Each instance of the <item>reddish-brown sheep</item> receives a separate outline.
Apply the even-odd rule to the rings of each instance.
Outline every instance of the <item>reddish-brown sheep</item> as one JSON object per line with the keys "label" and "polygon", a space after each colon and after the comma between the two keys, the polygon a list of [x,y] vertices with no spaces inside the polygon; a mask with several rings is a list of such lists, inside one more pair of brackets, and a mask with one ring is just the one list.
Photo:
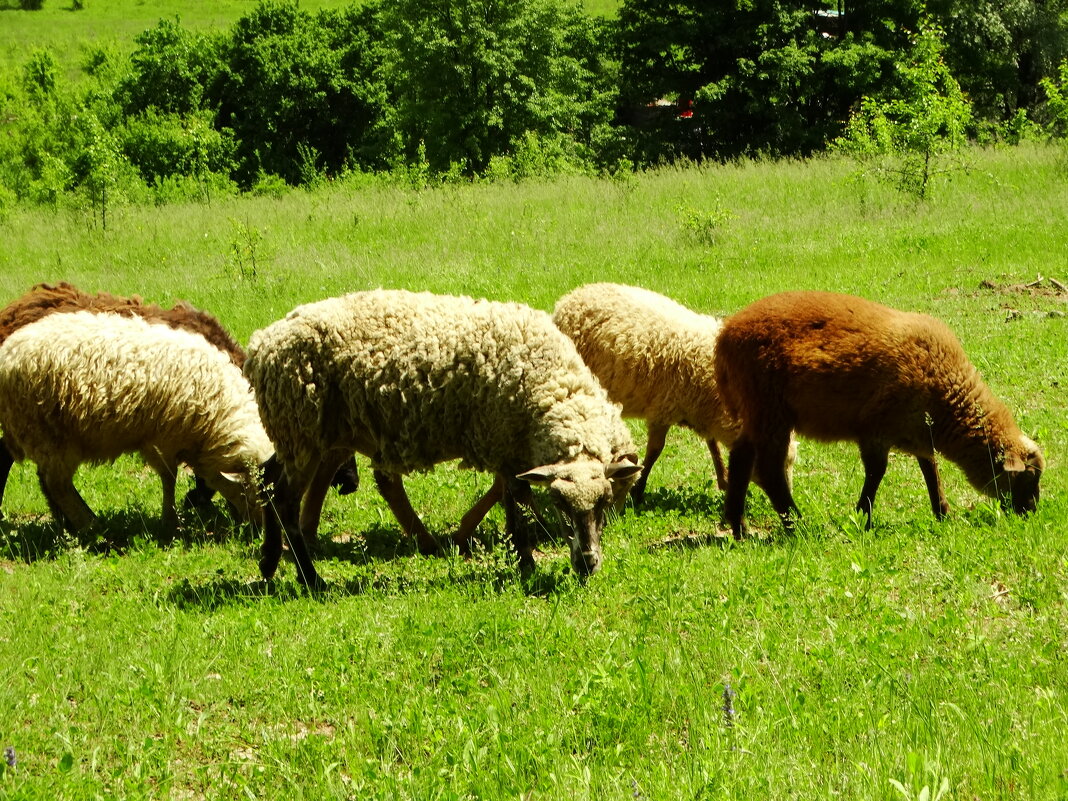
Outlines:
{"label": "reddish-brown sheep", "polygon": [[856,509],[865,513],[870,527],[875,494],[886,469],[891,447],[915,456],[925,479],[934,515],[940,520],[948,511],[935,464],[936,451],[958,465],[973,486],[1019,513],[1035,510],[1044,460],[1038,446],[1021,432],[1008,408],[993,395],[967,357],[958,339],[943,323],[927,315],[898,311],[860,298],[824,292],[786,292],[759,300],[725,320],[715,355],[716,375],[727,409],[741,421],[742,432],[730,452],[725,515],[737,538],[742,535],[746,492],[754,468],[764,477],[763,488],[786,524],[797,510],[783,468],[792,430],[817,440],[858,442],[866,477]]}

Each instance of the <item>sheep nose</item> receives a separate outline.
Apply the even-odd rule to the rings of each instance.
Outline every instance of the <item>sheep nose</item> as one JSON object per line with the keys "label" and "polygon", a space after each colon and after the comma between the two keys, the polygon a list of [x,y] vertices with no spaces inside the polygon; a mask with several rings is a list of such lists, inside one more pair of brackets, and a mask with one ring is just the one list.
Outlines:
{"label": "sheep nose", "polygon": [[576,574],[585,577],[595,574],[600,569],[602,561],[602,554],[599,548],[595,550],[584,550],[573,552],[572,564]]}

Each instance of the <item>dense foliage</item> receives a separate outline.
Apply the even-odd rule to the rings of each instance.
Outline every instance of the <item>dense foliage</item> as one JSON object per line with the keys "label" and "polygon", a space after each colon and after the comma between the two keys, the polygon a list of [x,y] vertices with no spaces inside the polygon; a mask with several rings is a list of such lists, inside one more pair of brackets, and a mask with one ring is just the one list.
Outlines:
{"label": "dense foliage", "polygon": [[[398,176],[417,183],[439,176],[523,177],[570,171],[604,171],[683,158],[807,155],[862,132],[902,117],[902,105],[917,102],[914,64],[923,62],[925,49],[937,46],[941,82],[954,95],[953,126],[928,119],[929,153],[965,137],[1016,136],[1043,126],[1063,136],[1064,59],[1068,52],[1068,0],[967,3],[951,0],[870,0],[814,10],[809,0],[756,0],[710,3],[705,0],[624,0],[617,19],[593,18],[571,0],[381,0],[311,14],[290,0],[265,0],[228,29],[204,34],[167,19],[138,36],[129,55],[100,48],[85,55],[83,79],[72,82],[60,74],[53,53],[37,50],[17,72],[0,76],[0,209],[19,201],[52,205],[77,200],[106,218],[107,206],[118,200],[166,200],[290,184],[305,185],[354,171]],[[915,153],[915,138],[884,136],[879,147],[893,155]]]}

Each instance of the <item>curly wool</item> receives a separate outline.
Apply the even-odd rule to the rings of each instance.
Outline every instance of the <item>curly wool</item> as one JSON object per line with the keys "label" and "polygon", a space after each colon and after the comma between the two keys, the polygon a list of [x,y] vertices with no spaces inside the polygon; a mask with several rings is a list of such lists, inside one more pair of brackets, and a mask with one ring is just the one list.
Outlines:
{"label": "curly wool", "polygon": [[615,402],[622,404],[623,416],[643,419],[654,425],[690,427],[704,439],[715,439],[729,445],[738,434],[738,425],[724,410],[714,372],[715,345],[722,323],[716,318],[699,314],[658,293],[636,287],[607,283],[584,285],[563,296],[557,303],[552,317],[556,325],[573,340],[581,356]]}
{"label": "curly wool", "polygon": [[243,367],[245,352],[216,318],[184,301],[178,301],[172,309],[164,309],[154,304],[145,304],[139,296],[123,297],[104,292],[94,294],[86,293],[66,281],[55,285],[41,283],[0,310],[0,346],[15,331],[52,313],[77,311],[108,312],[128,316],[139,316],[151,322],[155,322],[201,334],[208,342],[227,354],[237,367]]}
{"label": "curly wool", "polygon": [[540,465],[587,458],[608,464],[615,455],[634,451],[618,410],[583,363],[571,342],[553,325],[548,315],[523,305],[396,290],[374,290],[304,305],[251,337],[245,371],[256,390],[264,425],[283,463],[308,464],[322,451],[340,444],[368,455],[377,469],[396,474],[429,469],[439,462],[456,459],[475,469],[512,474]]}
{"label": "curly wool", "polygon": [[988,495],[998,492],[994,479],[1010,456],[1040,472],[1045,462],[1035,443],[1022,434],[1007,406],[992,394],[949,327],[927,315],[896,310],[861,298],[824,292],[785,292],[758,300],[725,321],[716,353],[716,370],[728,411],[741,419],[745,435],[755,442],[783,441],[790,429],[820,441],[847,440],[881,443],[922,459],[931,459],[938,451],[960,466],[971,484]]}
{"label": "curly wool", "polygon": [[76,312],[49,315],[12,333],[0,348],[0,423],[14,458],[29,458],[40,465],[111,461],[123,453],[155,449],[205,471],[248,473],[249,465],[259,465],[273,450],[258,420],[258,412],[247,382],[228,356],[196,334],[109,313]]}

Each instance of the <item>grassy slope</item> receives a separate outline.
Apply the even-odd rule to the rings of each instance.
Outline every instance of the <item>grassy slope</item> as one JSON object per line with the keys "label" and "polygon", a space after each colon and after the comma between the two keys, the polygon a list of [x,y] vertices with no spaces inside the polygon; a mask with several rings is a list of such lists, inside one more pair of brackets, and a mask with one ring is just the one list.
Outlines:
{"label": "grassy slope", "polygon": [[[1066,791],[1068,687],[1064,650],[1068,507],[1060,455],[1068,442],[1062,395],[1066,335],[1063,298],[980,289],[984,278],[1006,286],[1062,273],[1068,226],[1061,156],[1051,150],[1026,148],[977,154],[976,169],[939,189],[931,203],[914,209],[879,189],[852,184],[847,164],[831,161],[671,170],[615,182],[580,179],[517,186],[466,186],[423,192],[352,185],[202,206],[121,209],[105,234],[79,215],[19,212],[1,224],[0,301],[38,280],[61,280],[166,302],[182,296],[218,314],[242,338],[301,302],[368,286],[401,286],[522,300],[545,309],[578,282],[608,279],[656,288],[702,311],[723,314],[771,291],[801,287],[836,289],[939,315],[954,328],[994,389],[1048,452],[1041,511],[1027,520],[1007,518],[975,494],[951,465],[943,471],[954,512],[943,525],[933,523],[914,462],[893,458],[870,534],[849,513],[861,480],[854,448],[802,443],[794,485],[806,518],[797,537],[783,538],[761,496],[752,495],[754,523],[770,534],[736,546],[709,542],[722,508],[706,452],[691,434],[676,433],[652,477],[649,508],[615,523],[606,534],[607,568],[584,588],[572,583],[562,550],[549,544],[538,582],[523,591],[499,547],[472,561],[415,557],[371,487],[328,502],[323,573],[338,589],[324,600],[301,597],[289,566],[272,589],[255,579],[254,543],[219,520],[188,523],[189,543],[157,542],[158,482],[131,461],[81,472],[79,483],[104,525],[80,546],[58,540],[38,517],[45,511],[28,465],[16,466],[5,504],[7,561],[0,563],[0,746],[15,746],[19,766],[0,777],[0,797],[108,797],[595,798],[900,798],[892,779],[915,795],[946,780],[955,798],[1060,798]],[[446,532],[487,478],[444,468],[408,482],[433,529]],[[258,279],[238,279],[233,248],[247,229],[258,233]],[[496,512],[481,533],[491,547],[503,522]],[[722,709],[726,685],[736,694],[729,722]]]}

